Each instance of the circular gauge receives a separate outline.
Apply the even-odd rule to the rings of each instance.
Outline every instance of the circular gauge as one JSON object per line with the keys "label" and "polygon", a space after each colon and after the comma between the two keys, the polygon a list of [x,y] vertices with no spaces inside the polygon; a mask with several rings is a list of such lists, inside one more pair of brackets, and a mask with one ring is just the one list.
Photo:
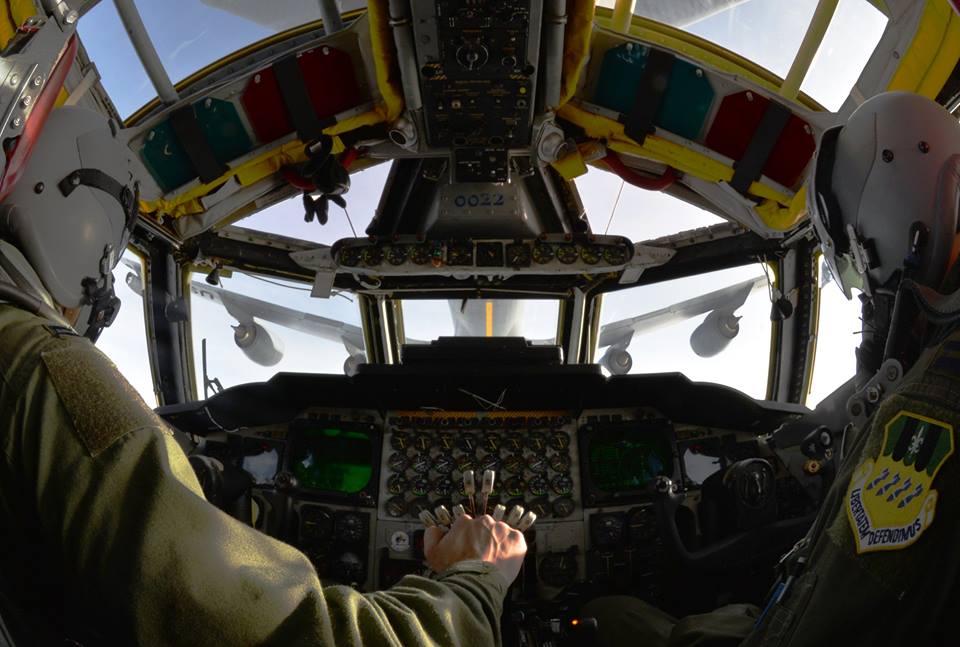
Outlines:
{"label": "circular gauge", "polygon": [[593,265],[599,262],[602,255],[602,248],[595,245],[585,244],[580,247],[580,257],[586,264]]}
{"label": "circular gauge", "polygon": [[549,443],[552,448],[558,451],[564,451],[570,446],[570,437],[566,432],[560,431],[553,431],[549,437]]}
{"label": "circular gauge", "polygon": [[503,441],[501,435],[494,433],[487,433],[482,436],[481,446],[485,451],[491,454],[494,454],[498,453]]}
{"label": "circular gauge", "polygon": [[654,540],[658,534],[655,515],[653,511],[652,507],[638,507],[631,510],[628,514],[629,537],[632,544],[645,543]]}
{"label": "circular gauge", "polygon": [[548,466],[548,462],[546,456],[542,454],[532,454],[527,458],[526,465],[529,470],[538,474],[546,472]]}
{"label": "circular gauge", "polygon": [[430,263],[432,258],[432,250],[430,245],[425,243],[412,245],[409,250],[409,257],[416,265],[425,265]]}
{"label": "circular gauge", "polygon": [[624,247],[617,245],[603,247],[603,258],[605,262],[611,265],[621,265],[627,262],[627,252]]}
{"label": "circular gauge", "polygon": [[388,465],[391,470],[395,472],[402,472],[406,470],[408,466],[408,459],[404,452],[395,452],[388,458]]}
{"label": "circular gauge", "polygon": [[597,547],[604,548],[609,548],[617,545],[621,543],[623,537],[624,527],[624,520],[618,515],[601,515],[599,519],[595,519],[591,526],[591,532],[593,540]]}
{"label": "circular gauge", "polygon": [[359,264],[361,257],[361,252],[359,247],[343,247],[338,254],[338,263],[343,266],[352,267],[356,266]]}
{"label": "circular gauge", "polygon": [[406,245],[396,244],[386,248],[385,253],[386,260],[392,265],[397,266],[401,265],[407,260],[408,252]]}
{"label": "circular gauge", "polygon": [[556,257],[562,264],[573,264],[579,259],[579,253],[574,245],[565,244],[556,246]]}
{"label": "circular gauge", "polygon": [[333,532],[334,520],[329,512],[321,508],[314,506],[302,506],[299,511],[300,517],[300,533],[302,538],[310,540],[323,541],[327,540]]}
{"label": "circular gauge", "polygon": [[384,255],[382,247],[375,245],[369,245],[371,246],[364,247],[361,253],[361,258],[364,264],[370,266],[379,265],[383,260]]}
{"label": "circular gauge", "polygon": [[386,487],[388,492],[394,495],[398,495],[404,492],[407,487],[407,481],[401,474],[394,474],[388,479]]}
{"label": "circular gauge", "polygon": [[427,452],[433,444],[433,438],[428,434],[422,433],[416,435],[413,439],[413,444],[414,448],[422,452]]}
{"label": "circular gauge", "polygon": [[386,511],[391,517],[398,518],[403,516],[407,510],[407,506],[406,502],[402,496],[392,496],[386,503]]}
{"label": "circular gauge", "polygon": [[570,471],[571,461],[569,455],[559,453],[552,456],[549,460],[550,469],[558,473],[564,474]]}
{"label": "circular gauge", "polygon": [[546,518],[550,512],[550,503],[546,497],[538,498],[530,502],[528,509],[537,515],[538,520]]}
{"label": "circular gauge", "polygon": [[551,486],[554,492],[559,495],[564,496],[571,494],[573,487],[573,482],[570,476],[564,474],[555,477],[551,482]]}
{"label": "circular gauge", "polygon": [[547,445],[547,440],[545,435],[540,432],[532,432],[526,436],[526,444],[529,449],[535,452],[541,452],[545,450]]}
{"label": "circular gauge", "polygon": [[363,539],[365,532],[365,525],[362,518],[358,514],[352,513],[344,513],[336,518],[336,535],[341,541],[349,543],[355,543],[359,542]]}
{"label": "circular gauge", "polygon": [[504,469],[514,474],[522,474],[525,466],[525,462],[522,456],[513,454],[506,458],[503,464]]}
{"label": "circular gauge", "polygon": [[566,553],[547,553],[539,563],[538,574],[541,580],[546,584],[553,587],[560,588],[567,586],[575,580],[578,568],[575,555]]}
{"label": "circular gauge", "polygon": [[415,472],[422,474],[428,472],[432,465],[429,454],[425,453],[418,453],[412,458],[411,466]]}
{"label": "circular gauge", "polygon": [[446,451],[450,451],[454,448],[456,441],[456,435],[451,432],[444,432],[439,435],[438,439],[438,443],[441,448]]}
{"label": "circular gauge", "polygon": [[572,514],[575,510],[575,505],[572,499],[568,497],[562,497],[555,500],[552,505],[553,515],[559,518],[565,518]]}
{"label": "circular gauge", "polygon": [[547,494],[549,487],[547,480],[541,476],[536,476],[528,482],[528,488],[531,494],[532,494],[536,497],[541,497]]}
{"label": "circular gauge", "polygon": [[476,466],[476,459],[471,454],[464,454],[457,458],[457,468],[461,473],[470,470],[475,470]]}
{"label": "circular gauge", "polygon": [[509,451],[519,453],[523,451],[524,444],[524,440],[522,435],[515,433],[511,433],[506,436],[505,446]]}
{"label": "circular gauge", "polygon": [[410,490],[413,495],[418,497],[425,496],[431,489],[431,482],[425,477],[418,477],[411,482]]}
{"label": "circular gauge", "polygon": [[463,242],[449,243],[447,247],[447,265],[453,265],[464,266],[473,264],[473,247],[471,243]]}
{"label": "circular gauge", "polygon": [[432,491],[438,496],[443,497],[449,497],[452,493],[454,488],[453,484],[449,478],[445,476],[441,476],[435,480],[432,487]]}
{"label": "circular gauge", "polygon": [[409,432],[397,431],[392,433],[390,443],[392,448],[400,451],[405,450],[410,446],[410,436]]}
{"label": "circular gauge", "polygon": [[364,578],[364,565],[359,556],[352,552],[344,552],[336,558],[334,566],[334,578],[338,581],[348,584],[355,584],[361,582]]}
{"label": "circular gauge", "polygon": [[499,471],[501,464],[501,460],[497,454],[486,454],[479,462],[479,468],[484,471],[491,470],[495,472]]}
{"label": "circular gauge", "polygon": [[462,433],[457,439],[457,445],[460,450],[466,453],[472,453],[477,449],[478,445],[477,435],[470,433]]}
{"label": "circular gauge", "polygon": [[455,464],[453,457],[448,453],[439,453],[433,463],[434,470],[440,474],[449,474],[453,471]]}
{"label": "circular gauge", "polygon": [[533,260],[538,264],[546,264],[553,260],[555,256],[554,248],[550,245],[545,243],[536,243],[533,248],[532,255]]}
{"label": "circular gauge", "polygon": [[511,267],[528,267],[531,263],[531,251],[529,245],[522,243],[506,245],[506,253],[507,265]]}
{"label": "circular gauge", "polygon": [[526,485],[523,479],[519,476],[508,479],[504,484],[503,490],[509,497],[522,497],[526,490]]}

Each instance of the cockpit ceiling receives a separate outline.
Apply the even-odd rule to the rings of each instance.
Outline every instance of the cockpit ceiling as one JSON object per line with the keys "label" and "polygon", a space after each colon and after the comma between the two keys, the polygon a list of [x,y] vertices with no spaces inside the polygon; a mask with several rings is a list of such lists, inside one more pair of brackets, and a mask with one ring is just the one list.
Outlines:
{"label": "cockpit ceiling", "polygon": [[[505,57],[497,63],[511,70],[514,87],[500,83],[495,89],[517,102],[503,113],[504,124],[525,123],[523,136],[513,134],[513,126],[476,143],[464,135],[439,136],[441,109],[465,112],[464,128],[470,128],[469,106],[427,78],[429,47],[407,52],[386,1],[378,0],[363,11],[344,6],[342,30],[326,36],[319,21],[308,23],[242,49],[176,84],[176,102],[153,101],[127,120],[129,141],[147,169],[142,194],[143,215],[174,239],[184,239],[251,213],[303,188],[293,170],[306,160],[303,143],[324,134],[333,136],[333,150],[350,172],[396,158],[448,159],[450,169],[471,168],[490,175],[490,183],[512,184],[517,163],[548,169],[563,180],[572,180],[592,165],[710,207],[713,211],[765,237],[782,237],[805,217],[804,173],[813,155],[818,134],[848,113],[861,98],[888,89],[912,90],[948,103],[960,89],[956,68],[960,53],[960,17],[947,0],[877,2],[888,19],[886,31],[858,80],[854,95],[836,115],[797,91],[800,82],[785,82],[756,64],[682,30],[636,16],[617,26],[613,10],[583,2],[552,2],[530,15],[547,26],[562,13],[563,33],[537,32],[545,44]],[[467,162],[461,168],[457,150],[463,146],[502,148],[503,160]],[[111,105],[102,86],[97,82],[81,101],[104,110]],[[4,25],[16,25],[30,4],[14,0]],[[66,90],[82,92],[83,77],[74,66]],[[479,179],[451,171],[450,186]],[[465,93],[468,101],[486,101],[480,90]],[[539,65],[523,64],[543,50]],[[495,102],[474,113],[490,116]],[[441,3],[412,3],[419,8],[445,5]],[[509,16],[500,27],[510,31]],[[229,3],[243,12],[244,3]]]}

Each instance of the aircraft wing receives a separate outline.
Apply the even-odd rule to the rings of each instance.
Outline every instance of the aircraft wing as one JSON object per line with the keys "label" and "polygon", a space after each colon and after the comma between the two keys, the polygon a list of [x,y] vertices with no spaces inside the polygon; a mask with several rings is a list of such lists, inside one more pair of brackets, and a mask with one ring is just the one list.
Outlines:
{"label": "aircraft wing", "polygon": [[717,309],[724,308],[734,311],[741,306],[753,291],[766,288],[768,284],[766,276],[761,276],[737,284],[634,317],[607,324],[600,328],[598,347],[621,345],[625,347],[634,334],[641,334],[704,314]]}
{"label": "aircraft wing", "polygon": [[[271,323],[316,337],[342,343],[352,355],[364,349],[364,339],[361,327],[341,321],[304,312],[244,295],[221,288],[196,281],[191,281],[191,293],[198,297],[221,305],[239,323],[251,323],[253,319]],[[134,272],[127,277],[127,283],[136,293],[141,294],[140,265],[127,259],[122,259],[123,263]]]}

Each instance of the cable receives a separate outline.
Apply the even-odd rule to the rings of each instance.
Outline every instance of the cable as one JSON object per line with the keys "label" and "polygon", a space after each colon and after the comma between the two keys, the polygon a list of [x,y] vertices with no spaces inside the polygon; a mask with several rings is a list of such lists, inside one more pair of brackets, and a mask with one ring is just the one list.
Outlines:
{"label": "cable", "polygon": [[607,234],[612,223],[615,213],[617,207],[626,181],[622,179],[614,204],[609,217],[608,222],[604,231],[604,235]]}

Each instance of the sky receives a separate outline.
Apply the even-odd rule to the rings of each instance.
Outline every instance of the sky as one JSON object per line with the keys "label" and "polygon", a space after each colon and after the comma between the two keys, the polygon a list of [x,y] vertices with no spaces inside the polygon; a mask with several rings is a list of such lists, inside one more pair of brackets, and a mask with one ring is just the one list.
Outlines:
{"label": "sky", "polygon": [[[701,359],[690,350],[689,337],[700,318],[634,338],[630,346],[634,372],[682,371],[691,379],[724,383],[757,398],[765,394],[770,342],[769,299],[759,290],[739,309],[741,332],[728,348],[715,358]],[[229,52],[272,34],[278,26],[267,28],[194,0],[136,1],[169,75],[175,82]],[[276,367],[261,367],[248,360],[233,342],[233,327],[237,322],[218,305],[193,299],[192,323],[197,371],[201,365],[200,340],[206,338],[209,373],[225,386],[267,379],[278,371],[339,373],[348,353],[342,345],[266,324],[283,349],[283,359]],[[608,173],[593,169],[576,182],[594,230],[627,236],[636,242],[720,222],[720,218],[668,196],[636,189]],[[752,0],[687,27],[689,31],[751,58],[781,76],[787,72],[817,0]],[[883,30],[884,18],[863,0],[843,0],[802,88],[828,108],[840,107]],[[81,20],[79,28],[84,43],[121,115],[130,115],[155,94],[126,37],[112,2],[102,2]],[[299,199],[276,205],[237,224],[324,244],[362,232],[374,213],[389,166],[384,165],[353,175],[347,215],[334,206],[327,226],[304,222]],[[832,283],[823,289],[816,367],[808,404],[814,404],[854,373],[854,350],[859,340],[859,302],[848,302]],[[124,305],[115,324],[104,332],[99,344],[151,406],[156,404],[148,369],[142,302],[122,281],[127,268],[118,266],[118,293]],[[755,265],[624,291],[606,296],[600,322],[606,324],[761,275],[761,266]],[[303,287],[266,283],[262,278],[236,274],[222,280],[224,288],[316,314],[358,324],[359,312],[351,294],[325,300],[310,298]],[[453,329],[445,302],[406,303],[404,310],[407,335],[430,340]],[[524,316],[532,337],[548,338],[557,325],[555,304],[526,303]],[[197,383],[202,395],[202,375]]]}

